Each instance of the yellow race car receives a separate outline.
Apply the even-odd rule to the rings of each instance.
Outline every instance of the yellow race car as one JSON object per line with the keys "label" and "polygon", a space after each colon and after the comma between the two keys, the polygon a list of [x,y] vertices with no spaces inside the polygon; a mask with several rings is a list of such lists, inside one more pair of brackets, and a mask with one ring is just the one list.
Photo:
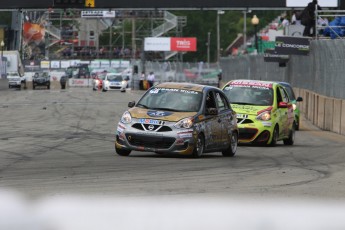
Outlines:
{"label": "yellow race car", "polygon": [[232,108],[236,110],[239,130],[239,143],[260,144],[275,146],[278,141],[282,140],[285,145],[294,145],[296,123],[294,116],[293,106],[285,89],[284,86],[276,82],[252,80],[232,80],[225,84],[222,89],[230,102]]}

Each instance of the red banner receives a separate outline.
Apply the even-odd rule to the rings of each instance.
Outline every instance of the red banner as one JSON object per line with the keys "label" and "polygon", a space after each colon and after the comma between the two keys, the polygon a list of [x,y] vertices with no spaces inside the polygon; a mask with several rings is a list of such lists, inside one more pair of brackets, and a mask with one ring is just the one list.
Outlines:
{"label": "red banner", "polygon": [[171,45],[171,51],[196,51],[196,43],[197,41],[195,37],[172,37],[170,47]]}

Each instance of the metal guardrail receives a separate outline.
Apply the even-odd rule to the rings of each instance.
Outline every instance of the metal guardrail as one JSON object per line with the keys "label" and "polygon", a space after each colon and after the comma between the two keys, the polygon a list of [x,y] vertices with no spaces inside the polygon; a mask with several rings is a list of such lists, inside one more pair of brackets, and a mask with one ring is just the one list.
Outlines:
{"label": "metal guardrail", "polygon": [[327,19],[327,24],[320,25],[319,21],[324,20],[322,19],[328,18],[326,19],[332,18],[334,19],[338,17],[345,17],[345,11],[343,10],[317,10],[316,8],[315,13],[315,18],[318,20],[315,20],[316,35],[316,39],[325,38],[322,36],[320,36],[320,31],[329,28],[334,35],[339,39],[344,39],[344,36],[342,36],[336,31],[338,27],[339,28],[344,28],[345,30],[345,26],[339,26],[329,25],[330,21],[328,20]]}

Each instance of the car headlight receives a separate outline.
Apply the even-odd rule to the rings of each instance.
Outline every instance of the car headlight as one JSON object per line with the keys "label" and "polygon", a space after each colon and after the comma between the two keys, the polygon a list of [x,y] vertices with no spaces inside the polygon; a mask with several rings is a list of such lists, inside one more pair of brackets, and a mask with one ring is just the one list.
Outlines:
{"label": "car headlight", "polygon": [[256,119],[264,121],[267,121],[271,119],[271,112],[269,111],[265,111],[261,113],[256,117]]}
{"label": "car headlight", "polygon": [[95,84],[99,85],[97,84],[99,84],[99,80],[95,80]]}
{"label": "car headlight", "polygon": [[121,122],[125,124],[131,123],[131,114],[127,111],[125,112],[124,113],[121,118]]}
{"label": "car headlight", "polygon": [[187,129],[192,127],[194,122],[194,119],[191,117],[187,118],[186,118],[179,121],[174,125],[177,128],[185,128]]}
{"label": "car headlight", "polygon": [[108,85],[109,83],[108,79],[107,81],[106,79],[104,82],[104,85]]}
{"label": "car headlight", "polygon": [[296,110],[297,106],[296,104],[292,104],[293,108],[293,110]]}

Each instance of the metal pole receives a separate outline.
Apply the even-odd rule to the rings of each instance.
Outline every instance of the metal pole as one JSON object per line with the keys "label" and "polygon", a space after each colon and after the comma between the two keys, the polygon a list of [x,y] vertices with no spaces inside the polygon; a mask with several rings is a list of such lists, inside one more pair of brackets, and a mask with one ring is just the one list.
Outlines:
{"label": "metal pole", "polygon": [[135,59],[136,57],[135,58],[136,52],[136,28],[135,19],[133,16],[132,21],[132,58]]}
{"label": "metal pole", "polygon": [[246,37],[247,31],[247,11],[243,11],[244,17],[243,33],[243,48],[245,52],[247,48],[247,35]]}
{"label": "metal pole", "polygon": [[112,55],[112,51],[113,53],[112,48],[112,35],[113,31],[112,33],[113,21],[109,29],[109,59],[111,59]]}
{"label": "metal pole", "polygon": [[257,53],[259,53],[258,46],[258,42],[257,29],[257,25],[254,25],[255,33],[255,46]]}
{"label": "metal pole", "polygon": [[220,24],[219,26],[220,22],[220,11],[217,11],[217,63],[219,63],[220,55]]}
{"label": "metal pole", "polygon": [[207,62],[209,66],[210,63],[210,36],[211,32],[208,32],[207,43]]}

